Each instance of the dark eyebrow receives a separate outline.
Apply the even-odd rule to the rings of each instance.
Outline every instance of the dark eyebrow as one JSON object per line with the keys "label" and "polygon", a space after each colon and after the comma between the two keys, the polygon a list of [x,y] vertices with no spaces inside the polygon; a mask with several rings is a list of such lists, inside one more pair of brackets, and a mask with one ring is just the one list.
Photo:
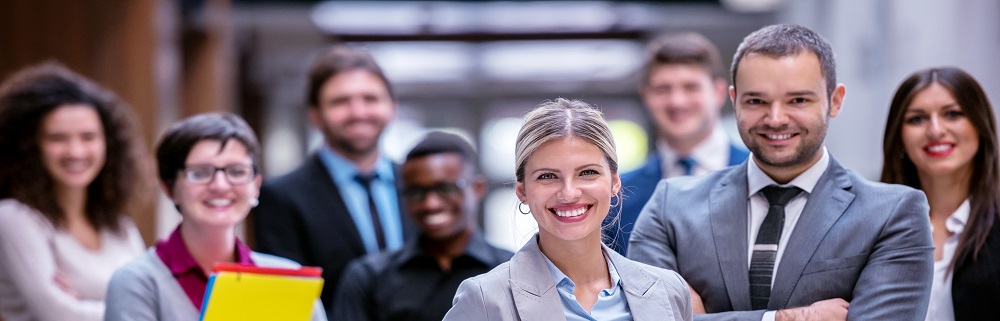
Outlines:
{"label": "dark eyebrow", "polygon": [[739,95],[741,97],[766,97],[766,95],[760,92],[750,91],[746,91]]}
{"label": "dark eyebrow", "polygon": [[801,91],[794,91],[786,93],[786,96],[818,96],[815,91],[807,90],[803,90]]}

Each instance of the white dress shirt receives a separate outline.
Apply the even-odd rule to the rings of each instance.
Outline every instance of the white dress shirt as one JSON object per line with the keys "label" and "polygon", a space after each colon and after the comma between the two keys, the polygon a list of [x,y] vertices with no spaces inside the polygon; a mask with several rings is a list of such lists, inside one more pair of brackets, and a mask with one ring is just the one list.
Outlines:
{"label": "white dress shirt", "polygon": [[953,301],[952,300],[952,282],[954,271],[947,271],[955,253],[958,243],[959,238],[967,222],[970,212],[970,200],[966,199],[946,220],[945,227],[949,232],[954,233],[943,243],[943,251],[941,260],[934,261],[934,272],[929,304],[926,319],[928,321],[955,321]]}
{"label": "white dress shirt", "polygon": [[[784,250],[791,235],[812,191],[820,178],[829,166],[830,158],[825,146],[822,149],[822,158],[805,171],[793,179],[787,184],[778,184],[759,168],[751,154],[748,166],[748,196],[749,200],[748,217],[748,234],[747,265],[749,270],[754,246],[758,231],[767,214],[769,205],[767,199],[759,191],[770,185],[778,185],[782,187],[796,186],[803,191],[786,204],[784,224],[778,246],[772,274],[772,286],[779,267]],[[775,311],[767,311],[762,320],[774,320]]]}
{"label": "white dress shirt", "polygon": [[[696,176],[725,168],[729,165],[730,156],[730,142],[725,130],[722,129],[720,124],[716,124],[713,128],[711,134],[702,142],[693,148],[690,157],[696,162],[692,169],[692,174]],[[661,167],[664,178],[675,177],[684,175],[684,168],[677,162],[682,156],[672,149],[669,146],[664,140],[658,140],[656,147],[662,162]]]}

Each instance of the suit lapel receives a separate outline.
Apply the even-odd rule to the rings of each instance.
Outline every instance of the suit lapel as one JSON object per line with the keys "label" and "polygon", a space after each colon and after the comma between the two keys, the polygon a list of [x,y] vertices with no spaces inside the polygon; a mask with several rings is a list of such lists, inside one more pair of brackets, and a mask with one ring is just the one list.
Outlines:
{"label": "suit lapel", "polygon": [[768,309],[778,309],[786,307],[796,283],[821,242],[834,224],[842,215],[854,199],[855,194],[849,191],[852,185],[849,175],[845,169],[831,157],[829,167],[820,179],[810,195],[806,204],[784,250],[772,288],[770,300],[768,305]]}
{"label": "suit lapel", "polygon": [[733,170],[714,187],[709,197],[709,211],[712,233],[723,279],[733,310],[751,310],[747,257],[747,227],[748,199],[747,162],[745,162]]}
{"label": "suit lapel", "polygon": [[624,291],[633,320],[639,321],[648,320],[661,320],[666,318],[671,315],[671,307],[668,301],[664,301],[663,298],[652,298],[647,294],[654,293],[658,293],[653,288],[663,286],[657,279],[646,272],[638,264],[623,257],[619,254],[610,249],[605,247],[604,251],[619,274],[621,284]]}
{"label": "suit lapel", "polygon": [[318,196],[311,199],[317,202],[310,206],[315,206],[317,212],[322,213],[318,219],[320,226],[327,226],[337,228],[337,232],[330,235],[340,235],[338,240],[347,241],[351,249],[359,256],[367,254],[363,241],[354,221],[342,197],[338,187],[334,182],[331,174],[327,170],[318,154],[314,154],[311,158],[306,177],[313,177],[306,182],[311,182],[313,186],[307,190]]}
{"label": "suit lapel", "polygon": [[555,283],[537,243],[537,233],[527,244],[513,256],[510,262],[510,285],[516,309],[520,320],[565,320],[565,315],[562,308],[562,304]]}

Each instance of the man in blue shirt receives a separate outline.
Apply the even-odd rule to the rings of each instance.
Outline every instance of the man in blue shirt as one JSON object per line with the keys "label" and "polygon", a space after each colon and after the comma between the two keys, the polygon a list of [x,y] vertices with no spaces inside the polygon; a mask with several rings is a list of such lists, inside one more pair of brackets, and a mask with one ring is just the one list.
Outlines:
{"label": "man in blue shirt", "polygon": [[[626,254],[629,237],[639,213],[652,194],[658,182],[664,178],[686,175],[699,175],[741,163],[748,155],[748,151],[733,144],[719,122],[720,113],[727,98],[728,90],[718,49],[704,36],[694,33],[678,33],[664,36],[653,41],[648,45],[646,62],[639,91],[645,106],[656,127],[656,148],[642,168],[621,175],[624,196],[621,205],[611,211],[612,215],[620,210],[620,220],[604,231],[605,239],[610,247],[622,254]],[[611,223],[617,216],[609,215],[606,223]]]}
{"label": "man in blue shirt", "polygon": [[350,260],[368,254],[399,248],[415,230],[411,221],[404,215],[397,187],[398,168],[378,151],[378,141],[384,129],[397,110],[397,104],[388,81],[370,54],[358,48],[339,46],[322,51],[316,58],[309,73],[307,96],[309,120],[323,133],[325,144],[298,168],[284,176],[265,181],[260,191],[260,204],[252,212],[256,250],[292,259],[304,265],[322,267],[325,282],[321,296],[329,316],[333,314],[334,291],[343,269]]}
{"label": "man in blue shirt", "polygon": [[416,221],[420,231],[419,238],[406,244],[400,250],[371,255],[353,261],[348,267],[339,283],[333,314],[329,315],[331,320],[384,321],[394,320],[437,321],[442,319],[452,305],[452,300],[460,283],[467,278],[481,274],[510,259],[512,253],[489,245],[477,231],[477,216],[479,203],[486,190],[486,182],[479,172],[475,153],[469,144],[459,136],[433,131],[409,152],[402,167],[404,195],[410,216]]}

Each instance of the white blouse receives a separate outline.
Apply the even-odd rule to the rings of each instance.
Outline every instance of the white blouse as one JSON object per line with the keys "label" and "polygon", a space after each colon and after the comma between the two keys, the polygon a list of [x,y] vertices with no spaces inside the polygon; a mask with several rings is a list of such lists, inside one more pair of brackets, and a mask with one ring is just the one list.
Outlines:
{"label": "white blouse", "polygon": [[[101,248],[97,250],[86,249],[65,230],[57,229],[39,212],[15,200],[0,200],[0,315],[7,321],[37,320],[41,321],[58,320],[102,320],[104,312],[104,299],[110,277],[115,270],[143,253],[145,246],[134,223],[127,218],[122,221],[123,233],[119,234],[105,230],[99,231]],[[61,289],[54,280],[57,273],[61,274],[65,282],[76,292],[74,296]]]}
{"label": "white blouse", "polygon": [[947,239],[943,245],[943,251],[941,260],[934,261],[934,272],[929,304],[926,319],[928,321],[955,321],[953,304],[952,299],[952,282],[954,271],[947,272],[956,250],[959,238],[967,222],[970,212],[970,202],[967,198],[955,211],[955,212],[946,219],[945,228],[954,235]]}

